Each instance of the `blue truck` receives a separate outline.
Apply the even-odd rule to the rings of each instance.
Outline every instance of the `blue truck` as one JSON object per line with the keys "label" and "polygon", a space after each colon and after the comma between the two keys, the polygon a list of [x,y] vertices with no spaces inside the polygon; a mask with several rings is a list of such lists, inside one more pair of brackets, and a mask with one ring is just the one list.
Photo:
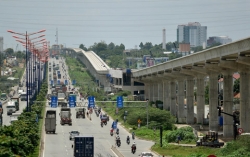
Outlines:
{"label": "blue truck", "polygon": [[74,157],[94,157],[94,137],[89,137],[79,136],[75,136],[74,139]]}

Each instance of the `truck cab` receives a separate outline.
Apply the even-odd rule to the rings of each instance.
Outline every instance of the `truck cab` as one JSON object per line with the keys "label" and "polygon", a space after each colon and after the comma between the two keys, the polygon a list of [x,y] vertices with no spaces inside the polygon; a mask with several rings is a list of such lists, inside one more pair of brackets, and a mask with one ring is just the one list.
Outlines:
{"label": "truck cab", "polygon": [[16,106],[14,101],[9,101],[6,107],[7,109],[7,115],[13,115],[11,114],[16,112]]}
{"label": "truck cab", "polygon": [[19,95],[18,97],[16,96],[15,96],[11,98],[12,99],[10,100],[15,102],[16,110],[17,111],[19,111]]}
{"label": "truck cab", "polygon": [[20,96],[21,101],[26,101],[27,92],[26,94],[26,92],[22,92]]}

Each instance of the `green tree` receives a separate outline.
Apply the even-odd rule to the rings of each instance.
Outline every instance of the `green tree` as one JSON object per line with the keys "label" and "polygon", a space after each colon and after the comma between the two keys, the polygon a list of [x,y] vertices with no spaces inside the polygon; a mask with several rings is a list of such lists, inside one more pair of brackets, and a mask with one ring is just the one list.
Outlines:
{"label": "green tree", "polygon": [[85,44],[80,44],[79,48],[84,49],[82,50],[87,51],[88,49],[83,45]]}
{"label": "green tree", "polygon": [[125,50],[125,45],[124,44],[120,44],[120,49]]}
{"label": "green tree", "polygon": [[153,46],[151,42],[146,42],[144,46],[145,49],[150,50]]}
{"label": "green tree", "polygon": [[203,49],[203,47],[202,46],[199,46],[191,48],[192,51],[197,52],[204,50]]}
{"label": "green tree", "polygon": [[115,45],[112,41],[108,46],[109,51],[110,50],[113,50],[115,47]]}
{"label": "green tree", "polygon": [[240,79],[236,79],[234,82],[233,91],[235,93],[239,93],[240,91]]}
{"label": "green tree", "polygon": [[143,49],[144,46],[142,42],[139,44],[140,49]]}
{"label": "green tree", "polygon": [[9,48],[5,50],[6,55],[8,56],[12,56],[14,54],[14,50],[11,48]]}

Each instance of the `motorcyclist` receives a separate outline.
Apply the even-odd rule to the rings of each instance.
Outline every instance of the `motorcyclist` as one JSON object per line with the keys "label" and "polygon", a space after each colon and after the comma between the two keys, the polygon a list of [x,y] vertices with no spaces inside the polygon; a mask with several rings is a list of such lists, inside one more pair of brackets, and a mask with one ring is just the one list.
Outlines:
{"label": "motorcyclist", "polygon": [[118,146],[118,142],[120,145],[120,137],[118,136],[117,135],[116,140]]}
{"label": "motorcyclist", "polygon": [[131,147],[132,151],[134,148],[136,151],[136,143],[134,141]]}
{"label": "motorcyclist", "polygon": [[132,133],[132,139],[136,138],[135,137],[135,133],[133,131]]}
{"label": "motorcyclist", "polygon": [[127,144],[130,140],[130,137],[128,135],[127,138]]}
{"label": "motorcyclist", "polygon": [[119,134],[119,128],[116,129],[116,134]]}

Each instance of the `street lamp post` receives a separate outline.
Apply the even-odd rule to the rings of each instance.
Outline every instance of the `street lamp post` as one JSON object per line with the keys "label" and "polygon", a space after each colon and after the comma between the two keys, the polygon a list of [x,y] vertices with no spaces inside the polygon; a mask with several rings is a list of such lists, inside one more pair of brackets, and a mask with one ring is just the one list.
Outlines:
{"label": "street lamp post", "polygon": [[[41,30],[37,32],[31,33],[29,33],[28,35],[27,30],[25,34],[23,33],[19,33],[9,30],[7,32],[20,35],[25,37],[25,41],[26,45],[25,43],[26,51],[26,111],[28,112],[30,111],[29,104],[30,101],[29,100],[30,97],[28,91],[29,93],[28,88],[29,86],[30,88],[30,76],[29,78],[30,74],[30,64],[31,60],[30,59],[30,55],[29,58],[29,62],[28,59],[28,41],[29,41],[28,37],[35,34],[41,33],[47,31],[45,30]],[[29,69],[28,66],[28,61],[29,63]],[[14,36],[13,36],[13,37],[17,38]]]}

